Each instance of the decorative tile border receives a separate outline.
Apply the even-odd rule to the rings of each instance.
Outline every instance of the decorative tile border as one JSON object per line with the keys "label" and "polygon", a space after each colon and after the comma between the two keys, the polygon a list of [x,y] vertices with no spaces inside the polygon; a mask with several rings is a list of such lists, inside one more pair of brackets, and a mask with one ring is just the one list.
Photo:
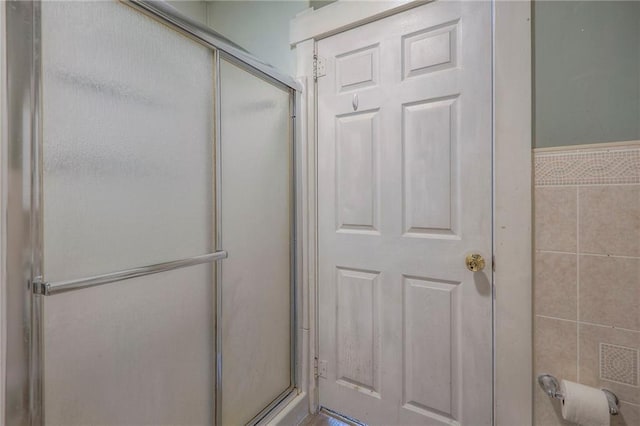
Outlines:
{"label": "decorative tile border", "polygon": [[637,349],[604,343],[600,343],[600,379],[607,380],[637,387],[638,385],[638,366],[639,352]]}
{"label": "decorative tile border", "polygon": [[536,186],[555,185],[640,184],[640,143],[631,143],[625,147],[615,143],[611,147],[601,144],[593,148],[582,148],[578,149],[569,147],[565,150],[534,150],[534,180]]}

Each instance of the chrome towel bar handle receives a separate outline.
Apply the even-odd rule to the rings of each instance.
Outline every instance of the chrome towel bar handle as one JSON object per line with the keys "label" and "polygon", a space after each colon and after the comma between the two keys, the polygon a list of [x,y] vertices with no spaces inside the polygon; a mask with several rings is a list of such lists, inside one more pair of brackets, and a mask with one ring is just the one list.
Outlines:
{"label": "chrome towel bar handle", "polygon": [[31,288],[34,294],[48,296],[102,285],[143,276],[150,275],[196,265],[201,264],[210,263],[224,259],[228,257],[228,253],[222,250],[207,254],[179,260],[166,262],[125,270],[89,277],[77,279],[54,282],[44,282],[41,277],[37,277],[31,284]]}

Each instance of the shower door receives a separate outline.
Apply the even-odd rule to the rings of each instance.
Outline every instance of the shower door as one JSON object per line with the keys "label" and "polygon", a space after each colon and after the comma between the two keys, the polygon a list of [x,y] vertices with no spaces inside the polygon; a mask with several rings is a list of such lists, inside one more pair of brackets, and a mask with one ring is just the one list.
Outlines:
{"label": "shower door", "polygon": [[[42,60],[42,278],[51,284],[203,255],[215,251],[214,224],[213,122],[214,112],[214,53],[209,49],[173,31],[125,5],[109,2],[43,2],[41,6]],[[213,264],[208,263],[43,298],[43,393],[44,423],[55,425],[106,424],[212,424],[215,375],[215,297]]]}
{"label": "shower door", "polygon": [[293,249],[290,238],[293,234],[291,146],[290,105],[290,90],[268,83],[258,76],[240,68],[229,59],[221,59],[219,63],[220,93],[220,152],[223,160],[218,172],[221,179],[219,226],[222,247],[232,253],[221,268],[222,305],[218,305],[222,326],[220,337],[222,362],[221,387],[221,425],[246,424],[293,388],[293,364],[292,303]]}
{"label": "shower door", "polygon": [[32,158],[31,207],[32,244],[31,353],[31,416],[36,424],[59,425],[164,425],[246,424],[257,421],[293,389],[293,301],[292,90],[228,55],[164,22],[140,4],[140,10],[118,2],[47,2],[15,5],[34,21],[34,78],[31,119],[34,130],[30,146]]}

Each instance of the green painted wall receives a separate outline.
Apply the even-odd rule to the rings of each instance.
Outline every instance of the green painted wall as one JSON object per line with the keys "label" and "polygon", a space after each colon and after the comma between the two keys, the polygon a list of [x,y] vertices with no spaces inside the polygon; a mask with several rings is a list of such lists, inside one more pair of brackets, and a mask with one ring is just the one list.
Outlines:
{"label": "green painted wall", "polygon": [[217,31],[246,49],[254,55],[290,75],[295,75],[295,51],[289,46],[289,23],[297,14],[309,8],[309,0],[275,1],[271,0],[259,1],[237,0],[233,1],[208,1],[208,24]]}
{"label": "green painted wall", "polygon": [[534,147],[545,147],[640,139],[640,1],[535,1],[534,6],[534,60],[535,124]]}

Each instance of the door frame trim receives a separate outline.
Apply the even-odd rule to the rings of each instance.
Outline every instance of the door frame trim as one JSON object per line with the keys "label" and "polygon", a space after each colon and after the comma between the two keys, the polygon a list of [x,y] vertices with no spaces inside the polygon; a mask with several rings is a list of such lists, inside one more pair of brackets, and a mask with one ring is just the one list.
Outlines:
{"label": "door frame trim", "polygon": [[[494,426],[532,425],[532,234],[531,139],[532,135],[531,0],[501,1],[493,0],[493,142],[494,162],[493,251],[497,265],[494,272],[493,336],[494,360]],[[423,0],[400,0],[393,2],[360,2],[356,4],[342,0],[317,10],[309,9],[299,14],[290,24],[290,43],[296,50],[296,75],[302,83],[301,106],[301,197],[304,221],[301,234],[303,247],[302,270],[302,320],[299,324],[302,345],[299,362],[302,366],[301,389],[308,393],[309,412],[314,413],[319,409],[318,388],[314,366],[317,361],[317,177],[316,173],[317,137],[316,125],[317,111],[317,93],[314,82],[314,59],[317,41],[337,33],[428,3]]]}
{"label": "door frame trim", "polygon": [[497,264],[494,275],[494,288],[496,292],[494,304],[494,422],[499,426],[531,424],[533,419],[533,334],[532,295],[532,229],[533,225],[532,210],[532,39],[531,0],[494,1],[494,103],[494,254]]}

